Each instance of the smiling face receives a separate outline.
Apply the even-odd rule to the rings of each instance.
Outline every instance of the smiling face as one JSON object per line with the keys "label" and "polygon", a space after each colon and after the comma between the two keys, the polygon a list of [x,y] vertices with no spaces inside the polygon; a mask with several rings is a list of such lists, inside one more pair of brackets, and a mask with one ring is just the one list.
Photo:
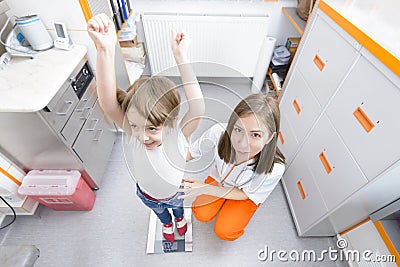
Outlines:
{"label": "smiling face", "polygon": [[254,113],[249,115],[244,117],[240,117],[235,123],[230,137],[231,143],[235,151],[235,163],[239,163],[247,160],[252,158],[258,154],[263,149],[264,145],[268,143],[271,139],[271,135],[269,133],[267,129]]}
{"label": "smiling face", "polygon": [[154,125],[148,120],[144,117],[134,108],[130,108],[127,113],[127,117],[132,130],[132,136],[138,139],[144,145],[147,150],[152,150],[161,145],[164,134],[168,130],[169,126],[162,126],[164,125],[156,126]]}

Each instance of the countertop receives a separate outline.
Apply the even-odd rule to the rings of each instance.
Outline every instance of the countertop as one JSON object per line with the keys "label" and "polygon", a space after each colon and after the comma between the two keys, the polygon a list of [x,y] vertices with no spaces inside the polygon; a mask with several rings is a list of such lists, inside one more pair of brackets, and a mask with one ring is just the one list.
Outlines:
{"label": "countertop", "polygon": [[38,53],[34,59],[13,57],[4,70],[0,71],[0,112],[34,112],[40,110],[46,106],[68,78],[77,65],[86,54],[87,50],[85,46],[77,45],[73,45],[71,50],[62,50],[54,48]]}
{"label": "countertop", "polygon": [[389,0],[385,1],[377,0],[322,0],[339,13],[344,18],[373,40],[380,46],[395,57],[393,58],[398,61],[400,58],[400,30],[399,23],[400,5],[399,0]]}

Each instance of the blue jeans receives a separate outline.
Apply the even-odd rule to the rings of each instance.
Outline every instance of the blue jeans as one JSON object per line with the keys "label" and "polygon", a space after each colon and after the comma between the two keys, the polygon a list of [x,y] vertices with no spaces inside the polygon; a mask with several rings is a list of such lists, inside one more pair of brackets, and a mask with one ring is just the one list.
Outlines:
{"label": "blue jeans", "polygon": [[149,199],[143,195],[138,185],[137,184],[137,189],[136,194],[142,201],[145,205],[154,211],[154,212],[163,224],[168,224],[172,221],[172,217],[167,208],[171,208],[175,218],[181,218],[184,214],[183,203],[183,199],[178,199],[178,196],[182,195],[182,192],[178,192],[175,196],[168,200],[164,201],[156,201]]}

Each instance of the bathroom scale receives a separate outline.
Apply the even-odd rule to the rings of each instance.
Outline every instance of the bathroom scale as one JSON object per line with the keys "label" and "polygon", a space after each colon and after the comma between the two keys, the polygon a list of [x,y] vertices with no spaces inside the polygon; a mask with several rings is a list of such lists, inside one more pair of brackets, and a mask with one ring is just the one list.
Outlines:
{"label": "bathroom scale", "polygon": [[[170,242],[165,240],[162,234],[162,223],[157,217],[154,212],[151,211],[149,221],[147,244],[146,253],[149,254],[160,254],[164,253],[185,252],[192,252],[192,215],[191,208],[184,208],[184,215],[187,222],[188,226],[187,232],[182,236],[179,235],[174,224],[174,228],[175,242]],[[170,211],[172,215],[172,211],[170,210]]]}

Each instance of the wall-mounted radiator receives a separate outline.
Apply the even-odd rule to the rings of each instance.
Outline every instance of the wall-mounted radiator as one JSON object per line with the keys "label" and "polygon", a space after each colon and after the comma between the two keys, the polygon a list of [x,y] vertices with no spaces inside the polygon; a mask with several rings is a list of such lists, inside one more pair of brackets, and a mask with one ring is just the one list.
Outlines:
{"label": "wall-mounted radiator", "polygon": [[179,31],[185,30],[190,36],[192,41],[188,54],[189,59],[193,62],[209,62],[218,64],[197,63],[193,63],[194,68],[197,76],[210,77],[253,77],[260,49],[264,39],[267,35],[269,17],[265,15],[234,16],[230,15],[205,15],[173,14],[151,14],[145,13],[142,17],[146,42],[147,52],[152,74],[158,74],[168,76],[175,76],[179,75],[176,67],[171,69],[171,67],[176,66],[173,56],[171,46],[171,33],[172,29]]}

